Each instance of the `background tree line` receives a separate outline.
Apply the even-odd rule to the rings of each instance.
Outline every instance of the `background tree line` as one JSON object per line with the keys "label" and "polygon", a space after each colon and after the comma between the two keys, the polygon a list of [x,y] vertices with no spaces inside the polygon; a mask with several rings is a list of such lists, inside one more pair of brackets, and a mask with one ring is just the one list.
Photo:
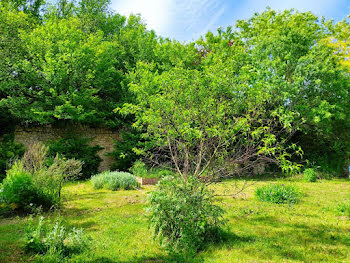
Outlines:
{"label": "background tree line", "polygon": [[320,18],[308,12],[302,13],[291,10],[279,12],[270,9],[247,20],[237,21],[235,26],[208,33],[197,41],[184,43],[162,38],[146,28],[140,17],[131,15],[128,19],[111,10],[108,1],[88,0],[73,2],[64,0],[51,3],[39,1],[1,1],[0,8],[0,121],[2,127],[10,127],[15,124],[28,125],[56,124],[60,122],[85,124],[93,126],[100,125],[123,130],[123,141],[115,144],[116,168],[127,169],[138,158],[138,154],[144,154],[151,165],[170,167],[184,175],[193,174],[203,177],[210,175],[217,177],[251,172],[254,167],[261,163],[269,163],[271,168],[291,172],[298,170],[300,165],[319,166],[328,172],[342,174],[349,161],[350,152],[349,53],[350,24],[345,20],[338,23]]}

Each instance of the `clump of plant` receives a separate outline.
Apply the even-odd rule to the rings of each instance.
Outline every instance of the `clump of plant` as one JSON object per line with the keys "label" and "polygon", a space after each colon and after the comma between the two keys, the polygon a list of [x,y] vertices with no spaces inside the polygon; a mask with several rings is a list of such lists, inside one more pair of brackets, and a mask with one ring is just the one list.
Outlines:
{"label": "clump of plant", "polygon": [[130,169],[130,172],[134,175],[140,177],[146,177],[148,174],[148,169],[145,163],[141,161],[136,161]]}
{"label": "clump of plant", "polygon": [[99,189],[106,188],[114,191],[120,189],[128,190],[135,189],[139,186],[135,176],[129,173],[125,172],[119,172],[117,171],[113,172],[107,171],[102,173],[101,173],[92,177],[91,180],[92,185],[95,189]]}
{"label": "clump of plant", "polygon": [[15,162],[10,170],[7,171],[7,175],[0,187],[0,195],[1,205],[3,212],[10,212],[16,210],[20,210],[24,212],[32,212],[35,208],[40,206],[44,209],[49,209],[53,204],[50,196],[46,195],[43,190],[36,185],[33,180],[32,174],[24,169],[22,162]]}
{"label": "clump of plant", "polygon": [[301,193],[300,195],[299,191],[292,185],[276,184],[269,184],[271,185],[267,185],[257,188],[255,192],[255,195],[258,200],[268,202],[279,204],[294,204],[299,202]]}
{"label": "clump of plant", "polygon": [[313,168],[308,168],[304,170],[303,176],[305,181],[308,182],[316,182],[318,177],[317,173],[316,172]]}
{"label": "clump of plant", "polygon": [[49,156],[54,157],[58,154],[68,159],[73,159],[80,160],[83,164],[82,168],[82,172],[77,179],[87,179],[98,172],[98,168],[102,160],[97,153],[104,148],[98,145],[93,146],[89,145],[90,138],[82,137],[77,135],[71,134],[67,134],[62,138],[58,140],[49,142]]}
{"label": "clump of plant", "polygon": [[63,224],[61,220],[57,220],[53,223],[43,217],[40,217],[38,223],[34,224],[32,219],[30,219],[26,229],[25,239],[24,240],[26,252],[32,252],[44,255],[47,258],[54,258],[60,261],[66,259],[72,255],[72,254],[81,252],[88,248],[90,240],[85,234],[83,230],[74,227],[70,229]]}
{"label": "clump of plant", "polygon": [[0,187],[0,204],[2,210],[11,211],[16,211],[31,212],[38,208],[47,210],[60,204],[62,187],[64,182],[77,177],[81,170],[82,165],[80,161],[72,159],[64,159],[57,156],[52,159],[47,159],[48,146],[38,143],[34,143],[29,146],[22,159],[14,162],[11,168],[6,171],[6,177]]}
{"label": "clump of plant", "polygon": [[147,167],[147,166],[144,162],[140,161],[136,161],[130,169],[130,172],[134,175],[139,177],[148,178],[162,178],[168,176],[173,176],[176,174],[168,169],[162,168],[157,168],[155,167],[151,168]]}
{"label": "clump of plant", "polygon": [[23,144],[21,144],[14,142],[14,139],[12,135],[6,135],[1,138],[0,139],[0,183],[6,176],[6,169],[8,168],[9,162],[17,158],[21,158],[23,155],[25,151]]}
{"label": "clump of plant", "polygon": [[213,192],[208,189],[206,185],[201,182],[196,178],[190,176],[188,179],[168,177],[160,181],[156,189],[149,195],[149,205],[148,209],[149,215],[149,222],[154,231],[155,236],[159,238],[161,244],[165,246],[168,251],[172,253],[187,254],[193,254],[207,242],[212,241],[219,238],[219,229],[224,223],[223,215],[224,211],[218,206],[214,204],[214,197]]}

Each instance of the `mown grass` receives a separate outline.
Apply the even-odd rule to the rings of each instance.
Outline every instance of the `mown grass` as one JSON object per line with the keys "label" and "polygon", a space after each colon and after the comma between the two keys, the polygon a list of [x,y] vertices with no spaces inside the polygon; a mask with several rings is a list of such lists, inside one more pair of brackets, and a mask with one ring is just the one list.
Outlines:
{"label": "mown grass", "polygon": [[[197,255],[200,262],[221,262],[350,262],[350,217],[340,216],[338,210],[339,204],[350,203],[350,182],[346,180],[321,180],[316,183],[308,183],[300,181],[290,182],[278,180],[279,183],[293,183],[304,194],[300,203],[293,205],[280,205],[257,201],[254,196],[255,188],[275,181],[271,180],[261,182],[249,181],[253,184],[241,194],[235,197],[223,196],[217,198],[217,202],[226,210],[227,225],[224,240],[218,244],[210,244]],[[62,216],[68,224],[83,228],[93,240],[91,249],[82,254],[72,257],[72,262],[119,262],[123,263],[152,262],[167,262],[168,258],[157,242],[152,239],[152,234],[148,227],[144,208],[147,194],[153,187],[144,187],[140,190],[124,191],[94,190],[89,182],[70,184],[64,187],[65,200],[62,209],[51,214],[51,217]],[[34,261],[36,256],[24,253],[22,239],[27,218],[23,217],[0,219],[0,262],[29,262]],[[237,180],[218,184],[213,187],[218,194],[229,194]]]}

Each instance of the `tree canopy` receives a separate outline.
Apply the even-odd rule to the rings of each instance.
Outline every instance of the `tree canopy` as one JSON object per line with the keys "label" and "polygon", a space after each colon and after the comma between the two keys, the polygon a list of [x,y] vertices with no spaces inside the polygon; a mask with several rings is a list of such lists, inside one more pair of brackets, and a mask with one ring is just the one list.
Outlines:
{"label": "tree canopy", "polygon": [[269,9],[246,20],[237,21],[235,26],[208,33],[197,41],[182,43],[157,36],[154,31],[148,30],[140,17],[131,15],[128,19],[112,11],[107,0],[82,0],[77,2],[61,0],[53,4],[46,4],[42,1],[2,1],[0,8],[0,124],[40,125],[64,121],[118,128],[127,127],[131,124],[143,134],[145,148],[133,150],[139,153],[145,153],[155,165],[170,165],[183,175],[194,174],[201,176],[211,174],[220,176],[248,171],[258,163],[271,163],[286,171],[295,171],[307,158],[311,164],[341,170],[350,156],[349,49],[349,23],[346,19],[337,23],[319,18],[312,13],[289,10],[279,12]]}

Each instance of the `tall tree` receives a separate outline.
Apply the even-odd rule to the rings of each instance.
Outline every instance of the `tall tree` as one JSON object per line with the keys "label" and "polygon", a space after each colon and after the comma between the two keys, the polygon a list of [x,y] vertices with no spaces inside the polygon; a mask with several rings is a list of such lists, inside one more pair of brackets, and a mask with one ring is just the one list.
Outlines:
{"label": "tall tree", "polygon": [[331,36],[332,32],[329,28],[334,26],[331,22],[321,21],[311,13],[301,13],[293,11],[276,12],[269,9],[261,14],[257,14],[248,20],[238,21],[235,32],[230,27],[225,31],[220,29],[217,35],[209,33],[197,42],[200,59],[194,61],[195,69],[186,68],[180,64],[164,72],[157,71],[158,65],[140,65],[135,74],[130,74],[133,83],[130,87],[137,97],[136,105],[127,104],[124,110],[133,112],[137,119],[136,126],[140,125],[147,129],[145,136],[150,139],[159,150],[160,156],[155,151],[149,156],[159,163],[169,161],[181,173],[199,175],[208,174],[225,176],[252,166],[256,162],[273,162],[286,171],[294,170],[299,167],[293,161],[293,153],[303,153],[295,143],[302,142],[301,146],[309,153],[312,149],[312,141],[307,138],[311,136],[320,139],[325,143],[334,145],[332,149],[344,155],[342,161],[343,165],[348,152],[348,143],[338,144],[350,134],[345,131],[343,136],[337,137],[343,132],[339,125],[349,126],[349,75],[334,54],[334,49],[325,44],[324,39]]}

